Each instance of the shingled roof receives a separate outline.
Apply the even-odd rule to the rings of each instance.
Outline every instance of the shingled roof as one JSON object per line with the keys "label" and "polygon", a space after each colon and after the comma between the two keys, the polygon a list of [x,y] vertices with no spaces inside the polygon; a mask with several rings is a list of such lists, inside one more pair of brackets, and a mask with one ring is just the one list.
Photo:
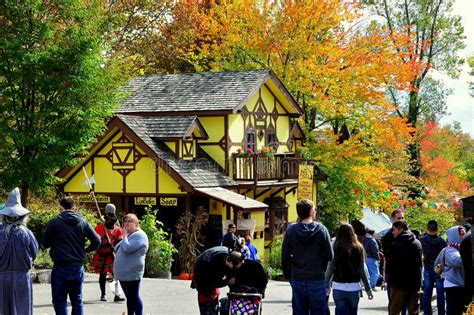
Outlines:
{"label": "shingled roof", "polygon": [[148,129],[147,122],[150,123],[149,117],[130,115],[116,115],[116,119],[118,119],[128,127],[133,132],[160,158],[187,183],[193,188],[204,187],[228,187],[236,185],[234,181],[218,170],[215,163],[205,158],[200,158],[194,161],[182,160],[177,157],[163,144],[153,139],[152,129]]}
{"label": "shingled roof", "polygon": [[231,71],[227,72],[162,75],[153,75],[137,77],[125,86],[125,90],[131,94],[116,111],[120,113],[147,113],[191,111],[232,111],[240,105],[270,77],[274,76],[270,70],[255,70],[251,71]]}
{"label": "shingled roof", "polygon": [[182,139],[191,136],[195,128],[198,128],[202,138],[207,139],[207,134],[196,116],[140,116],[135,119],[129,115],[123,115],[119,114],[115,115],[124,122],[128,121],[133,122],[131,121],[137,122],[138,121],[146,127],[147,133],[152,139]]}

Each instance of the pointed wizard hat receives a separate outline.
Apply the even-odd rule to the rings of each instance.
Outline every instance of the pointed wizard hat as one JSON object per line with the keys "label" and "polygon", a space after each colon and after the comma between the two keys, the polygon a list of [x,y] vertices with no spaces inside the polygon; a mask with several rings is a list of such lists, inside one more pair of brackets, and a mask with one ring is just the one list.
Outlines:
{"label": "pointed wizard hat", "polygon": [[30,211],[25,208],[21,205],[21,199],[20,192],[19,188],[14,188],[11,192],[8,197],[5,206],[0,211],[0,215],[3,215],[11,217],[16,217],[25,215],[29,213]]}

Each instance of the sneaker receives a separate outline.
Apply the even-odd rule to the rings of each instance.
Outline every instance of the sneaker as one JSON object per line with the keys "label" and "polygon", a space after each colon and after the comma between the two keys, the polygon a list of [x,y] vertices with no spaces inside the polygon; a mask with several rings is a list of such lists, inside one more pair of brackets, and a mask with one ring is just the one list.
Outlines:
{"label": "sneaker", "polygon": [[123,298],[117,295],[115,295],[114,300],[114,302],[120,302],[125,301],[125,298]]}
{"label": "sneaker", "polygon": [[101,295],[100,300],[103,301],[107,301],[107,299],[105,295]]}
{"label": "sneaker", "polygon": [[375,287],[371,289],[373,292],[377,292],[379,290],[375,288]]}

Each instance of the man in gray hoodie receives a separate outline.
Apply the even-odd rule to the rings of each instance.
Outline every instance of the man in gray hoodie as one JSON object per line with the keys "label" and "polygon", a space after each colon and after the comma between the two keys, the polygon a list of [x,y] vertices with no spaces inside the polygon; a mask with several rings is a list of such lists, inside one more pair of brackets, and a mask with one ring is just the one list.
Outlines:
{"label": "man in gray hoodie", "polygon": [[327,305],[325,283],[325,274],[328,262],[333,259],[333,252],[331,244],[330,236],[326,227],[322,224],[315,221],[316,211],[312,202],[306,199],[302,199],[296,204],[298,216],[301,222],[291,224],[286,232],[282,247],[282,265],[284,276],[289,279],[292,287],[292,302],[293,314],[297,315],[318,314],[327,315]]}

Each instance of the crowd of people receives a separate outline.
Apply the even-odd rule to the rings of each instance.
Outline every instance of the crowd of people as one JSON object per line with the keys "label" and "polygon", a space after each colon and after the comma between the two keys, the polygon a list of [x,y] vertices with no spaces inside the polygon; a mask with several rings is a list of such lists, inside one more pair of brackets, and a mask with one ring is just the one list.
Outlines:
{"label": "crowd of people", "polygon": [[299,315],[314,314],[329,314],[328,301],[331,291],[336,308],[336,314],[357,314],[360,295],[364,288],[370,301],[377,283],[382,282],[387,291],[388,297],[387,312],[392,315],[407,314],[432,314],[431,301],[434,287],[436,289],[438,314],[462,315],[471,301],[472,292],[472,268],[471,233],[469,224],[454,226],[446,231],[446,242],[438,234],[438,223],[434,220],[427,222],[427,231],[424,235],[416,234],[409,230],[403,211],[395,209],[391,215],[392,226],[375,235],[375,231],[366,229],[360,222],[355,222],[351,225],[343,223],[339,227],[332,241],[325,226],[316,220],[316,211],[311,200],[300,200],[297,204],[298,222],[290,225],[285,235],[282,248],[282,263],[284,275],[290,282],[292,289],[292,302],[293,314]]}
{"label": "crowd of people", "polygon": [[[453,226],[446,231],[446,241],[439,235],[438,224],[434,219],[427,222],[427,231],[422,235],[409,230],[403,211],[394,210],[391,215],[392,226],[376,234],[357,221],[340,225],[332,238],[324,225],[318,221],[316,209],[310,200],[302,199],[296,205],[299,221],[289,225],[283,240],[281,257],[283,274],[290,282],[292,290],[292,307],[294,315],[329,314],[328,301],[332,293],[337,315],[357,315],[359,300],[364,291],[370,301],[379,284],[386,289],[388,296],[387,312],[392,315],[405,314],[432,314],[432,294],[436,290],[437,314],[462,315],[470,303],[473,292],[471,239],[472,235],[469,224]],[[72,198],[66,197],[60,201],[60,213],[48,223],[42,237],[41,247],[50,250],[53,266],[51,277],[52,302],[56,314],[67,314],[67,300],[69,296],[73,314],[83,314],[82,290],[86,252],[95,252],[90,264],[91,269],[99,274],[100,300],[106,302],[106,281],[115,282],[115,287],[111,286],[115,302],[126,300],[128,314],[143,314],[143,305],[139,292],[145,266],[145,258],[148,247],[147,235],[141,230],[136,214],[127,214],[119,227],[114,204],[106,204],[102,223],[94,228],[77,212]],[[230,223],[220,245],[206,250],[196,259],[191,287],[197,290],[200,314],[215,315],[232,307],[231,300],[219,299],[221,287],[228,286],[233,293],[255,294],[250,301],[235,306],[259,309],[268,281],[268,277],[249,235],[243,238],[236,235],[236,225]],[[33,314],[32,281],[29,271],[40,247],[34,235],[25,225],[29,211],[22,206],[19,189],[15,188],[9,195],[6,203],[0,212],[0,314]]]}
{"label": "crowd of people", "polygon": [[[56,314],[63,315],[68,314],[67,300],[68,296],[72,307],[71,314],[76,315],[83,314],[82,288],[84,280],[84,263],[87,253],[95,251],[90,267],[98,274],[102,301],[107,301],[105,285],[107,278],[118,281],[126,297],[128,314],[143,314],[143,305],[139,295],[140,281],[144,274],[145,256],[148,249],[148,240],[146,234],[139,228],[139,221],[135,214],[125,214],[122,227],[118,227],[114,204],[106,205],[103,223],[93,228],[89,222],[83,218],[80,212],[75,211],[75,205],[72,198],[66,197],[60,200],[60,213],[48,223],[42,237],[42,247],[49,250],[53,263],[51,275],[51,290],[53,306]],[[0,314],[19,315],[33,314],[33,294],[30,270],[39,249],[39,245],[34,235],[26,226],[29,211],[21,205],[20,190],[16,188],[9,194],[6,204],[0,211],[0,304]],[[116,284],[114,302],[124,301],[120,294],[118,285]]]}

